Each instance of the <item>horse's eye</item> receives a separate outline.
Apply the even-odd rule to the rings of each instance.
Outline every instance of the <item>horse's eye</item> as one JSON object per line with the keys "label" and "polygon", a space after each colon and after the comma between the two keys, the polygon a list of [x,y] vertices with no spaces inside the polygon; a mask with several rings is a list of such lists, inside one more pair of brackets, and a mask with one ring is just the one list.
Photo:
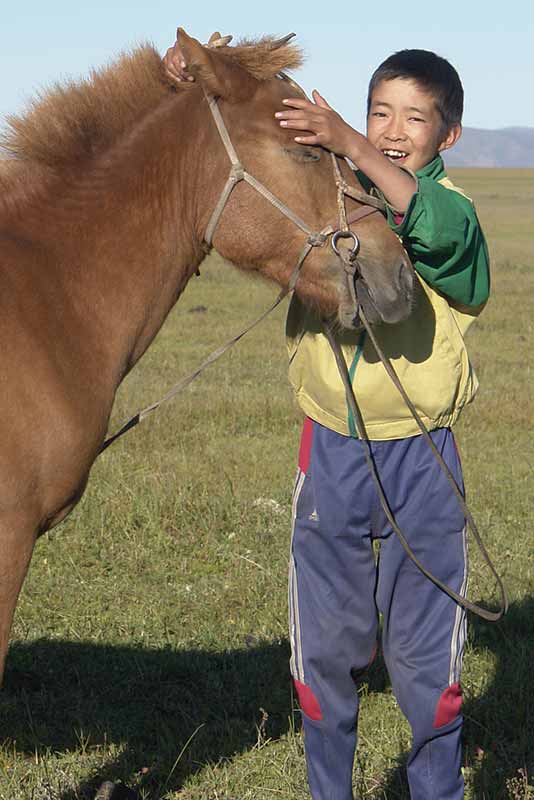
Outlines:
{"label": "horse's eye", "polygon": [[311,162],[318,162],[321,158],[321,152],[319,148],[304,147],[300,146],[293,147],[285,147],[284,151],[297,161],[306,163]]}

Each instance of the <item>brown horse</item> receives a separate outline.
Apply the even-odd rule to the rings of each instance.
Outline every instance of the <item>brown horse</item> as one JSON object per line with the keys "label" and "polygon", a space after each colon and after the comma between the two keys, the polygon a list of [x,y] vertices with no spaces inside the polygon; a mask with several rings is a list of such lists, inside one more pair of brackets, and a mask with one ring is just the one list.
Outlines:
{"label": "brown horse", "polygon": [[[246,167],[316,231],[337,214],[336,190],[328,153],[296,145],[290,132],[275,124],[274,113],[283,98],[296,92],[275,76],[280,70],[297,66],[301,57],[294,46],[274,47],[271,39],[211,51],[184,35],[183,44],[197,82],[181,87],[170,87],[156,51],[146,45],[85,82],[54,88],[20,117],[13,119],[3,146],[8,155],[0,171],[0,321],[2,348],[2,444],[0,462],[0,681],[2,674],[13,613],[37,537],[63,519],[79,500],[104,438],[117,386],[146,350],[206,252],[203,243],[206,226],[228,175],[229,163],[202,91],[217,96],[235,147]],[[214,244],[224,257],[242,269],[262,274],[286,286],[306,235],[244,182],[234,191],[215,234]],[[375,320],[396,321],[410,314],[411,287],[404,250],[379,213],[358,222],[361,268]],[[340,261],[329,245],[315,248],[306,260],[296,288],[301,298],[324,314],[339,313],[345,319],[350,296]],[[344,163],[345,179],[354,181]]]}

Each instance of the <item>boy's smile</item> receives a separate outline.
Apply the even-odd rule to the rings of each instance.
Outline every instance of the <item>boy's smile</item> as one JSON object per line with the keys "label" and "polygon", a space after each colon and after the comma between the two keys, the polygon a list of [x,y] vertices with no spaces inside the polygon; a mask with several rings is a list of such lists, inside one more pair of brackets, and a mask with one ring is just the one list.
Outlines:
{"label": "boy's smile", "polygon": [[455,125],[449,131],[445,131],[442,117],[431,94],[421,88],[415,80],[402,78],[396,78],[388,80],[382,80],[373,91],[367,123],[367,136],[373,145],[398,166],[405,166],[415,172],[433,160],[439,152],[451,146],[460,137],[461,125]]}

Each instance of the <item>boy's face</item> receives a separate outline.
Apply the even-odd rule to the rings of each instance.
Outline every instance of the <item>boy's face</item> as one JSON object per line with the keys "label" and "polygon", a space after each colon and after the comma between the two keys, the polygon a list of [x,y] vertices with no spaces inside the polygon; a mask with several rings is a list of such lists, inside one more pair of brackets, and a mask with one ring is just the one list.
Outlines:
{"label": "boy's face", "polygon": [[405,166],[415,172],[433,160],[439,152],[452,146],[461,135],[461,125],[455,125],[448,132],[444,132],[442,119],[432,96],[422,89],[413,79],[395,78],[390,80],[383,80],[374,88],[367,123],[367,136],[371,143],[398,166]]}

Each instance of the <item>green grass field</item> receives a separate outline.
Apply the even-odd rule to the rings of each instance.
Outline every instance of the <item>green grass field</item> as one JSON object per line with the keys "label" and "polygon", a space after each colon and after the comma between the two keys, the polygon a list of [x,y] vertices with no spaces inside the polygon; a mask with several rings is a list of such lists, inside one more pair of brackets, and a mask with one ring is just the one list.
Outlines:
{"label": "green grass field", "polygon": [[[298,711],[289,680],[286,623],[286,577],[290,530],[290,499],[301,420],[287,385],[283,321],[285,308],[278,311],[175,401],[113,447],[97,462],[85,497],[68,521],[38,543],[16,616],[5,686],[1,695],[0,799],[5,800],[91,800],[103,780],[123,781],[149,800],[300,800],[308,797]],[[493,256],[493,297],[468,343],[483,388],[458,428],[470,504],[510,591],[510,615],[498,626],[472,620],[463,676],[466,714],[464,764],[468,800],[534,798],[534,561],[532,497],[534,493],[533,319],[534,273],[534,170],[456,170],[452,178],[475,198]],[[276,289],[241,276],[214,258],[191,283],[147,356],[125,383],[116,404],[113,427],[155,398],[268,303]],[[410,734],[397,706],[381,661],[361,687],[360,741],[354,775],[355,793],[371,800],[407,800],[404,765]],[[494,589],[473,551],[471,597],[488,598]]]}

